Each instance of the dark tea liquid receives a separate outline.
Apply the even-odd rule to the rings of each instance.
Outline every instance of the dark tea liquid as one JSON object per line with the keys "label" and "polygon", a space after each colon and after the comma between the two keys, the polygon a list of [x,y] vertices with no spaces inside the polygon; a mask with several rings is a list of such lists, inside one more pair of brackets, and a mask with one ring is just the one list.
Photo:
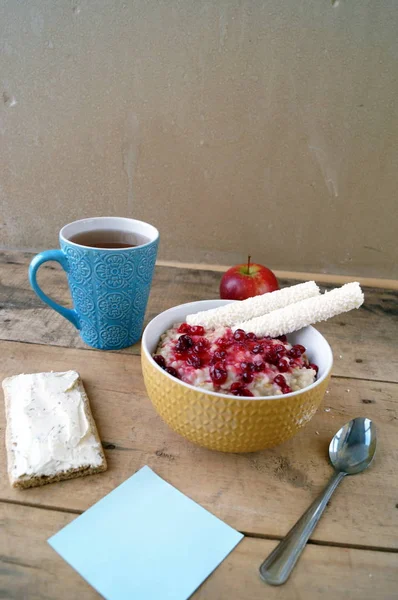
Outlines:
{"label": "dark tea liquid", "polygon": [[92,231],[82,232],[70,237],[70,241],[83,246],[104,249],[132,248],[138,246],[148,243],[150,240],[141,234],[126,231],[114,230],[94,230]]}

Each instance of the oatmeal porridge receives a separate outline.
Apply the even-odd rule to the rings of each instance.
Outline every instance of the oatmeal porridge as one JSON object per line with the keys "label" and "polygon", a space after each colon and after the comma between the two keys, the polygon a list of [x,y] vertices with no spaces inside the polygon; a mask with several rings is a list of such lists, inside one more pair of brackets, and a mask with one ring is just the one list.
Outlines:
{"label": "oatmeal porridge", "polygon": [[316,379],[318,368],[315,364],[310,364],[306,356],[306,348],[299,344],[292,346],[284,335],[277,338],[263,337],[238,329],[234,332],[228,327],[205,328],[199,325],[191,326],[185,323],[174,326],[161,336],[154,358],[158,365],[171,375],[191,385],[218,392],[239,396],[260,396],[281,395],[302,389],[312,384]]}

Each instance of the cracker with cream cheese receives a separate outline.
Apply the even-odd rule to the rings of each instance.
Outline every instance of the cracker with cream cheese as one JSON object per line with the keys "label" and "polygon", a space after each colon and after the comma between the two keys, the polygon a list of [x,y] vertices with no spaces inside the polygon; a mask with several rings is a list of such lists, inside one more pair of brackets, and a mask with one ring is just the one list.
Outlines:
{"label": "cracker with cream cheese", "polygon": [[28,488],[63,480],[101,472],[107,470],[107,463],[90,407],[89,401],[79,374],[75,371],[22,374],[7,378],[3,382],[7,426],[6,431],[6,442],[9,480],[14,488]]}

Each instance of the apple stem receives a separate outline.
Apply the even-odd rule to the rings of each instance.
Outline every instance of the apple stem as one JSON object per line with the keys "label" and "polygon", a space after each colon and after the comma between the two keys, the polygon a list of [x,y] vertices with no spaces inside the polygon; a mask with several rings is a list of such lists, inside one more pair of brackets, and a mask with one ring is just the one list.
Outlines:
{"label": "apple stem", "polygon": [[248,255],[248,262],[247,267],[248,271],[247,269],[248,274],[250,274],[250,265],[251,257],[252,256]]}

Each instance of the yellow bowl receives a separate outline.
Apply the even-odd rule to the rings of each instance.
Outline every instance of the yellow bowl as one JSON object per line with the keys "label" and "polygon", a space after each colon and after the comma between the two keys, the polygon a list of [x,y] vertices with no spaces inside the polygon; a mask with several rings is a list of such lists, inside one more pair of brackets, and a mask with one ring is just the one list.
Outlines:
{"label": "yellow bowl", "polygon": [[333,360],[331,348],[325,338],[313,327],[309,326],[288,336],[289,342],[293,344],[299,343],[307,347],[307,355],[310,361],[320,366],[317,381],[304,389],[284,395],[251,398],[232,396],[195,387],[171,376],[159,367],[150,356],[155,352],[160,336],[176,323],[183,321],[188,314],[212,308],[228,303],[224,300],[208,300],[179,305],[160,314],[147,325],[142,338],[142,367],[145,384],[149,397],[160,416],[172,429],[192,442],[207,448],[227,452],[250,452],[272,447],[285,441],[293,436],[311,420],[321,402],[329,382]]}

